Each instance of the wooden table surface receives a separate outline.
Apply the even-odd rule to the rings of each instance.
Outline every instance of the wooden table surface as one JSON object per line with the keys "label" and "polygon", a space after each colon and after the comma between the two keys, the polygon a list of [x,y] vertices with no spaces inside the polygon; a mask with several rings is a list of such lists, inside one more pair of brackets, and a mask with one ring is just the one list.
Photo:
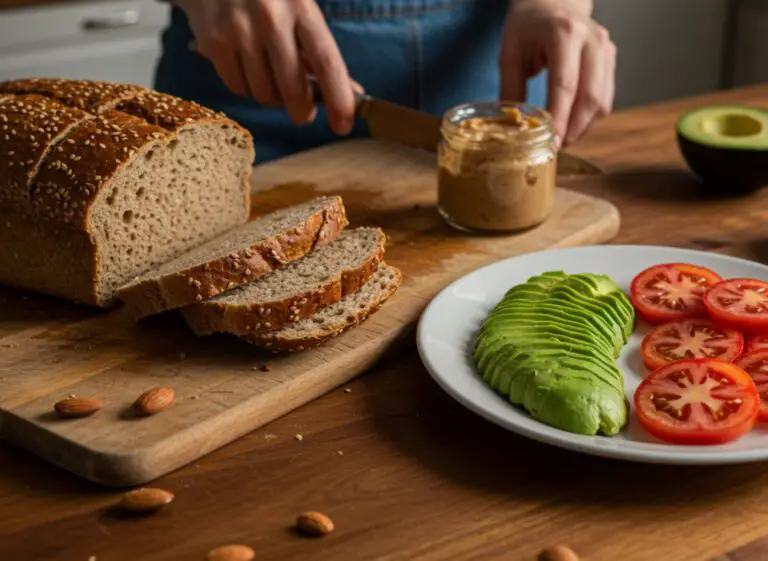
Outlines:
{"label": "wooden table surface", "polygon": [[[413,349],[351,383],[155,483],[177,495],[170,507],[150,517],[125,519],[110,508],[122,493],[101,489],[0,443],[0,557],[3,561],[56,560],[77,561],[204,560],[209,549],[224,543],[246,543],[256,550],[258,560],[533,560],[540,549],[556,542],[568,543],[587,561],[705,560],[757,561],[768,559],[768,516],[768,470],[764,464],[708,468],[672,467],[632,464],[583,456],[527,441],[478,418],[446,396],[428,376]],[[684,100],[618,113],[603,122],[573,151],[595,159],[613,172],[607,177],[570,186],[616,202],[623,215],[622,231],[614,243],[645,243],[705,249],[768,262],[768,190],[742,199],[705,195],[683,165],[675,145],[673,123],[681,111],[697,105],[719,102],[768,103],[768,85]],[[337,530],[320,539],[302,537],[291,530],[295,517],[304,510],[319,510],[333,517]]]}

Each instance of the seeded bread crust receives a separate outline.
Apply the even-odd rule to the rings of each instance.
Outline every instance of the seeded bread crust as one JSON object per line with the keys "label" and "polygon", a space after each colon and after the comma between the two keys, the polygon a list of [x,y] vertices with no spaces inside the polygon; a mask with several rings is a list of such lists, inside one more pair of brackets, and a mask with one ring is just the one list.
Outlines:
{"label": "seeded bread crust", "polygon": [[287,325],[309,317],[321,310],[340,301],[344,296],[356,292],[367,283],[383,261],[386,247],[386,237],[382,229],[376,228],[378,236],[375,248],[357,267],[340,270],[320,285],[305,293],[291,298],[248,305],[233,305],[212,300],[185,307],[180,310],[187,323],[197,336],[202,336],[217,333],[240,333],[261,334],[281,329]]}
{"label": "seeded bread crust", "polygon": [[42,162],[52,148],[72,129],[93,116],[81,110],[67,107],[38,95],[8,96],[0,101],[0,142],[3,148],[0,152],[0,205],[13,205],[28,208],[31,203],[31,188],[39,172]]}
{"label": "seeded bread crust", "polygon": [[[177,271],[172,274],[143,280],[128,285],[121,290],[119,296],[127,313],[136,320],[165,311],[204,301],[226,291],[256,279],[307,254],[317,247],[324,245],[335,239],[349,223],[341,197],[329,197],[325,207],[315,212],[302,223],[298,223],[281,233],[202,264]],[[215,246],[216,239],[208,243]]]}
{"label": "seeded bread crust", "polygon": [[129,99],[148,90],[142,86],[104,81],[73,80],[56,78],[31,78],[7,81],[0,84],[0,92],[4,93],[21,94],[29,93],[36,94],[60,101],[64,105],[80,109],[89,113],[100,113],[112,110],[122,101]]}
{"label": "seeded bread crust", "polygon": [[41,169],[32,196],[34,207],[44,219],[62,223],[84,232],[88,232],[88,214],[99,192],[109,184],[125,165],[163,143],[167,143],[171,137],[167,131],[135,117],[116,111],[110,111],[87,122],[72,132],[53,152]]}
{"label": "seeded bread crust", "polygon": [[[244,341],[275,354],[287,354],[305,351],[317,347],[359,325],[366,321],[379,310],[395,293],[402,282],[402,273],[395,267],[382,263],[374,276],[361,290],[365,290],[370,283],[382,283],[374,298],[362,303],[362,307],[357,305],[354,310],[346,310],[347,301],[353,299],[356,295],[352,294],[327,309],[330,315],[334,315],[335,319],[312,329],[308,329],[305,336],[296,336],[286,337],[282,330],[259,334],[245,332],[236,334]],[[303,322],[311,322],[313,318],[307,318]]]}

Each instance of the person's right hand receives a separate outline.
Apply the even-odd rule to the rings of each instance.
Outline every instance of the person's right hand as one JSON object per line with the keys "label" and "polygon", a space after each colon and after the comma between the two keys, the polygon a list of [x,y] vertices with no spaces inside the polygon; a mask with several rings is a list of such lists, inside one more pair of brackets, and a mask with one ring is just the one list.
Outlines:
{"label": "person's right hand", "polygon": [[185,12],[196,41],[198,53],[209,59],[228,88],[236,94],[252,96],[266,106],[285,106],[293,122],[300,125],[311,122],[317,114],[307,77],[307,73],[315,73],[332,129],[338,134],[348,134],[353,126],[355,104],[353,90],[360,87],[350,79],[344,61],[320,9],[313,0],[174,0],[174,4]]}

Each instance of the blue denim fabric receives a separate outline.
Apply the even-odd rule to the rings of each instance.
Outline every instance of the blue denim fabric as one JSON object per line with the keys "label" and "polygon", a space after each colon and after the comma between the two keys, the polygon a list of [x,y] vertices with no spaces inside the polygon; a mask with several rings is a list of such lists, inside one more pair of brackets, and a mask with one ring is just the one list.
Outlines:
{"label": "blue denim fabric", "polygon": [[[499,99],[499,75],[497,65],[503,23],[509,0],[317,0],[351,74],[371,95],[439,115],[455,105],[468,102]],[[193,37],[185,16],[179,9],[173,7],[171,22],[162,37],[163,51],[156,72],[156,89],[195,101],[223,112],[251,131],[254,138],[258,163],[339,140],[328,125],[327,116],[321,107],[314,123],[304,126],[293,125],[285,110],[262,107],[255,100],[237,96],[228,90],[207,60],[188,48]],[[542,74],[528,83],[528,102],[540,106],[545,104],[546,76]],[[360,137],[369,134],[363,121],[356,123],[351,136]]]}

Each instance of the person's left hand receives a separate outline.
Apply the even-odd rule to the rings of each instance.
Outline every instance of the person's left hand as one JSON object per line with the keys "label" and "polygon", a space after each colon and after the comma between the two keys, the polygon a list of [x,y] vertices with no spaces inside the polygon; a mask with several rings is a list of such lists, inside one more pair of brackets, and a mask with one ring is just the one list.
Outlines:
{"label": "person's left hand", "polygon": [[507,101],[525,101],[527,80],[547,68],[549,72],[549,80],[547,109],[553,116],[555,131],[559,141],[566,145],[574,142],[584,135],[594,122],[612,111],[615,88],[615,75],[617,52],[607,30],[590,17],[585,6],[592,3],[581,0],[514,0],[507,16],[504,40],[500,57],[500,67],[502,84],[501,99]]}

